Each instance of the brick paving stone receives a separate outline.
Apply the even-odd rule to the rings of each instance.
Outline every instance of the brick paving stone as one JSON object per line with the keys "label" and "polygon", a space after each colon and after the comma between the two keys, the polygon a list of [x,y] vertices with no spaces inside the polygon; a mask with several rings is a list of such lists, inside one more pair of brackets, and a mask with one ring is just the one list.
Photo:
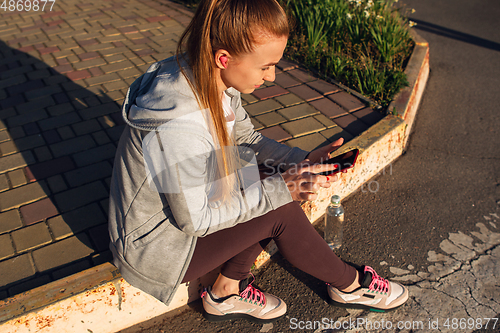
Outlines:
{"label": "brick paving stone", "polygon": [[10,231],[19,228],[23,226],[19,212],[17,209],[13,209],[2,213],[0,213],[0,233],[2,233]]}
{"label": "brick paving stone", "polygon": [[26,152],[18,153],[6,156],[0,158],[0,173],[3,173],[34,163],[35,161],[33,154],[29,151]]}
{"label": "brick paving stone", "polygon": [[121,77],[125,79],[128,78],[132,78],[130,77],[136,78],[138,77],[143,73],[136,68],[130,68],[128,69],[119,71],[118,73],[120,76]]}
{"label": "brick paving stone", "polygon": [[68,265],[60,269],[55,270],[51,275],[52,275],[53,279],[58,280],[83,271],[91,267],[91,263],[89,259],[84,259],[86,260],[82,260],[70,265]]}
{"label": "brick paving stone", "polygon": [[0,130],[0,142],[4,142],[10,140],[8,132],[6,130],[2,130],[1,132]]}
{"label": "brick paving stone", "polygon": [[312,88],[318,91],[322,94],[325,95],[337,92],[341,90],[338,86],[329,83],[323,80],[316,80],[318,81],[307,82],[306,84]]}
{"label": "brick paving stone", "polygon": [[100,66],[106,65],[106,61],[103,58],[99,57],[100,58],[96,58],[89,60],[87,60],[76,63],[73,64],[73,67],[77,70],[82,70],[91,68],[95,67]]}
{"label": "brick paving stone", "polygon": [[[51,71],[50,71],[46,69],[41,69],[33,71],[27,73],[27,75],[28,79],[33,80],[40,79],[48,77],[52,75]],[[45,64],[42,65],[45,66]]]}
{"label": "brick paving stone", "polygon": [[50,198],[46,198],[24,206],[20,207],[20,212],[26,225],[30,225],[56,215],[59,213],[56,208]]}
{"label": "brick paving stone", "polygon": [[76,135],[79,136],[90,133],[98,131],[102,128],[101,127],[98,122],[95,119],[91,119],[86,121],[81,121],[72,125],[72,128]]}
{"label": "brick paving stone", "polygon": [[42,133],[43,136],[47,144],[51,144],[59,142],[62,140],[56,130],[50,130]]}
{"label": "brick paving stone", "polygon": [[333,94],[326,96],[330,99],[344,108],[350,112],[360,109],[365,107],[365,104],[363,103],[358,99],[352,95],[346,92],[340,92],[338,93]]}
{"label": "brick paving stone", "polygon": [[126,88],[127,88],[131,85],[129,83],[122,81],[113,81],[115,82],[105,83],[104,82],[103,87],[109,92],[120,90]]}
{"label": "brick paving stone", "polygon": [[279,113],[289,120],[293,120],[305,117],[311,115],[318,114],[319,112],[314,108],[309,105],[309,104],[304,103],[297,105],[278,110]]}
{"label": "brick paving stone", "polygon": [[95,147],[96,145],[91,136],[86,135],[86,136],[77,137],[75,138],[63,141],[50,145],[50,149],[55,157],[59,157],[71,154],[85,150]]}
{"label": "brick paving stone", "polygon": [[82,118],[86,120],[90,119],[109,114],[115,112],[119,112],[120,110],[119,106],[115,103],[113,102],[109,102],[111,103],[108,103],[97,106],[83,110],[79,111]]}
{"label": "brick paving stone", "polygon": [[105,74],[104,73],[99,67],[93,67],[95,68],[90,68],[88,69],[90,73],[91,73],[93,77],[101,75]]}
{"label": "brick paving stone", "polygon": [[14,255],[15,254],[15,250],[12,244],[12,242],[11,238],[9,234],[2,234],[4,235],[0,235],[0,260],[2,260],[9,257]]}
{"label": "brick paving stone", "polygon": [[88,229],[102,224],[106,224],[107,218],[96,203],[91,204],[61,215],[55,217],[48,220],[48,224],[56,240],[63,239]]}
{"label": "brick paving stone", "polygon": [[269,99],[267,100],[262,101],[245,106],[245,109],[250,115],[255,116],[271,111],[281,108],[283,107],[277,102],[273,99]]}
{"label": "brick paving stone", "polygon": [[52,281],[52,280],[49,275],[45,274],[47,275],[42,275],[22,283],[18,283],[8,289],[10,295],[12,296],[44,285]]}
{"label": "brick paving stone", "polygon": [[326,130],[319,133],[322,135],[330,142],[333,142],[339,139],[339,138],[343,138],[344,139],[344,143],[349,141],[353,139],[353,136],[349,133],[340,127],[336,126],[334,127]]}
{"label": "brick paving stone", "polygon": [[301,136],[317,132],[326,128],[323,124],[312,117],[309,117],[285,123],[281,125],[284,129],[294,137]]}
{"label": "brick paving stone", "polygon": [[127,26],[129,27],[118,28],[118,29],[122,34],[126,34],[139,32],[140,31],[136,28],[132,26]]}
{"label": "brick paving stone", "polygon": [[38,134],[40,133],[40,129],[38,127],[36,123],[35,123],[24,124],[23,128],[27,136],[28,135]]}
{"label": "brick paving stone", "polygon": [[335,123],[354,136],[356,136],[360,134],[367,129],[368,129],[368,126],[366,125],[351,114],[350,114],[336,118],[333,119]]}
{"label": "brick paving stone", "polygon": [[57,193],[65,190],[68,188],[62,176],[60,175],[56,175],[47,179],[47,182],[49,186],[52,193]]}
{"label": "brick paving stone", "polygon": [[89,234],[92,240],[96,247],[96,250],[100,252],[108,250],[109,248],[110,239],[107,224],[103,224],[89,230]]}
{"label": "brick paving stone", "polygon": [[275,80],[274,82],[284,88],[287,88],[301,84],[301,82],[297,80],[288,74],[284,73],[282,73],[276,75]]}
{"label": "brick paving stone", "polygon": [[352,114],[369,126],[373,125],[382,119],[384,116],[379,112],[370,108],[364,108],[364,109],[357,111],[353,112]]}
{"label": "brick paving stone", "polygon": [[106,83],[121,80],[117,73],[108,73],[110,74],[101,75],[96,77],[88,78],[86,79],[86,83],[90,86]]}
{"label": "brick paving stone", "polygon": [[40,79],[36,80],[31,80],[27,82],[21,83],[23,84],[18,84],[7,87],[6,86],[6,90],[11,96],[26,92],[31,90],[40,88],[44,87],[44,82]]}
{"label": "brick paving stone", "polygon": [[7,175],[12,185],[12,187],[18,187],[27,183],[26,177],[24,173],[24,170],[21,168],[7,173]]}
{"label": "brick paving stone", "polygon": [[25,98],[20,94],[13,96],[0,101],[0,107],[4,109],[11,107],[14,107],[24,103],[25,102]]}
{"label": "brick paving stone", "polygon": [[309,82],[317,80],[317,79],[314,75],[309,72],[302,69],[297,69],[293,69],[286,72],[291,75],[295,78],[301,82]]}
{"label": "brick paving stone", "polygon": [[107,56],[103,59],[107,60],[105,61],[110,64],[123,61],[127,61],[129,59],[123,54],[117,54],[115,55]]}
{"label": "brick paving stone", "polygon": [[30,277],[34,275],[35,271],[29,254],[24,254],[14,258],[6,260],[0,262],[0,270],[3,274],[0,274],[0,286],[6,286],[12,283],[20,281]]}
{"label": "brick paving stone", "polygon": [[31,183],[26,185],[12,189],[8,191],[0,193],[0,211],[6,211],[38,200],[46,197],[47,195],[42,187],[37,183]]}
{"label": "brick paving stone", "polygon": [[[5,175],[7,174],[0,174],[0,192],[7,190],[10,188],[7,176]],[[1,231],[1,226],[0,229]]]}
{"label": "brick paving stone", "polygon": [[280,124],[286,122],[287,120],[277,112],[273,111],[274,112],[267,113],[256,117],[257,120],[265,126],[268,127]]}
{"label": "brick paving stone", "polygon": [[288,88],[289,91],[294,94],[307,101],[311,101],[322,97],[322,95],[317,92],[306,85],[299,85],[301,86],[296,86]]}
{"label": "brick paving stone", "polygon": [[311,151],[322,145],[323,145],[328,141],[321,134],[317,133],[313,133],[313,134],[308,135],[286,141],[286,144],[291,147],[297,147],[304,150],[309,151]]}
{"label": "brick paving stone", "polygon": [[66,212],[73,209],[86,205],[96,200],[108,197],[108,192],[100,181],[97,181],[92,183],[88,184],[57,194],[54,196],[56,204],[60,211]]}
{"label": "brick paving stone", "polygon": [[97,131],[99,132],[92,133],[92,135],[97,144],[100,146],[104,145],[110,142],[110,140],[109,138],[104,131]]}
{"label": "brick paving stone", "polygon": [[297,104],[304,103],[305,101],[296,95],[291,93],[284,95],[273,98],[282,104],[286,107],[291,106]]}
{"label": "brick paving stone", "polygon": [[254,118],[252,116],[251,120],[253,127],[254,125],[254,130],[260,130],[264,128],[264,125],[259,122]]}
{"label": "brick paving stone", "polygon": [[325,126],[328,128],[332,127],[337,126],[335,122],[334,122],[324,115],[323,114],[319,114],[321,115],[317,115],[313,117],[320,122]]}
{"label": "brick paving stone", "polygon": [[96,52],[84,52],[86,53],[79,54],[78,57],[83,61],[94,59],[96,58],[100,58],[100,55]]}
{"label": "brick paving stone", "polygon": [[[134,51],[134,52],[138,57],[142,57],[152,55],[156,53],[157,52],[151,49],[143,49],[141,50]],[[134,63],[137,65],[137,64],[135,61]]]}
{"label": "brick paving stone", "polygon": [[112,168],[108,162],[103,161],[103,162],[93,164],[73,170],[64,174],[64,176],[71,187],[76,187],[96,180],[103,179],[111,175]]}
{"label": "brick paving stone", "polygon": [[46,224],[42,222],[42,223],[35,224],[12,232],[11,236],[17,252],[21,252],[29,250],[51,243],[52,239]]}
{"label": "brick paving stone", "polygon": [[66,73],[66,75],[70,80],[74,81],[91,78],[92,76],[88,70],[79,70],[75,71]]}
{"label": "brick paving stone", "polygon": [[[57,116],[75,111],[75,109],[71,103],[66,102],[64,103],[58,103],[57,105],[53,106],[47,107],[47,110],[51,116]],[[68,100],[66,96],[65,98],[67,100]]]}
{"label": "brick paving stone", "polygon": [[[98,49],[100,54],[103,56],[107,56],[124,53],[131,50],[127,47],[119,47],[115,48],[114,45],[110,44],[112,46],[105,48],[103,47]],[[97,49],[97,47],[95,46],[90,46],[93,48]],[[102,45],[108,45],[106,44],[99,44]],[[86,49],[90,48],[91,47],[87,47]]]}
{"label": "brick paving stone", "polygon": [[86,104],[90,107],[97,106],[101,104],[101,103],[97,97],[95,96],[91,96],[84,99],[85,103]]}
{"label": "brick paving stone", "polygon": [[271,139],[275,140],[279,142],[290,139],[293,137],[279,126],[274,126],[272,127],[266,128],[260,131],[261,134]]}
{"label": "brick paving stone", "polygon": [[163,15],[161,16],[149,17],[145,18],[149,23],[163,21],[170,20],[172,19],[168,16]]}
{"label": "brick paving stone", "polygon": [[25,83],[27,80],[26,76],[22,74],[16,76],[5,79],[1,79],[0,82],[0,89],[1,89],[18,85]]}
{"label": "brick paving stone", "polygon": [[47,146],[43,146],[35,149],[34,150],[36,156],[39,162],[40,160],[41,162],[51,160],[53,157],[49,150]]}
{"label": "brick paving stone", "polygon": [[1,156],[6,156],[20,151],[14,142],[15,141],[5,141],[7,142],[0,143],[0,150]]}
{"label": "brick paving stone", "polygon": [[50,117],[50,118],[39,121],[38,123],[43,131],[45,131],[53,129],[58,128],[79,122],[81,119],[78,113],[76,112],[69,112],[71,113],[67,113],[56,116]]}
{"label": "brick paving stone", "polygon": [[279,86],[271,86],[273,87],[268,87],[256,90],[253,93],[254,96],[261,100],[262,100],[278,96],[283,95],[288,93],[288,91]]}
{"label": "brick paving stone", "polygon": [[330,118],[336,117],[347,114],[347,111],[342,108],[338,105],[330,100],[326,98],[320,98],[322,99],[315,100],[310,102],[311,105],[321,112],[321,113]]}
{"label": "brick paving stone", "polygon": [[75,168],[73,161],[68,155],[63,157],[57,158],[52,160],[31,165],[27,168],[27,172],[29,169],[29,173],[32,174],[35,180],[39,180],[43,179],[72,170]]}
{"label": "brick paving stone", "polygon": [[30,65],[26,66],[25,66],[9,70],[1,72],[0,75],[0,79],[6,79],[17,76],[21,74],[27,73],[32,71],[33,70],[32,66],[28,66]]}
{"label": "brick paving stone", "polygon": [[19,151],[23,151],[37,147],[39,147],[45,145],[45,142],[43,138],[40,134],[34,134],[36,135],[27,136],[16,140],[16,147],[17,145]]}
{"label": "brick paving stone", "polygon": [[94,252],[87,235],[82,233],[75,236],[68,238],[33,251],[32,256],[37,269],[41,272],[70,263],[88,256]]}
{"label": "brick paving stone", "polygon": [[46,107],[55,105],[55,102],[53,98],[49,95],[38,99],[36,101],[32,101],[16,106],[16,110],[17,110],[19,114],[36,113],[37,109],[45,108]]}
{"label": "brick paving stone", "polygon": [[94,38],[91,39],[79,40],[77,40],[77,43],[82,47],[84,47],[99,44],[99,42]]}

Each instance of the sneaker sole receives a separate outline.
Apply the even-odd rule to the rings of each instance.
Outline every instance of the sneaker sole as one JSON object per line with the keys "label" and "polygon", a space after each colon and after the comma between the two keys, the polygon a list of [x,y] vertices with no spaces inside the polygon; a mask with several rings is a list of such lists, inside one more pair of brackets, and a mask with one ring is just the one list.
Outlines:
{"label": "sneaker sole", "polygon": [[269,319],[261,319],[247,314],[241,313],[228,314],[223,316],[219,316],[210,314],[204,311],[203,314],[204,318],[209,321],[214,322],[232,320],[242,319],[250,321],[255,323],[262,324],[274,322],[283,317],[287,314],[286,313],[278,317],[273,318]]}
{"label": "sneaker sole", "polygon": [[352,303],[340,303],[330,298],[329,299],[329,304],[339,307],[346,308],[361,309],[368,310],[374,312],[389,312],[397,309],[403,305],[406,303],[401,304],[398,306],[388,309],[383,309],[372,307],[368,305]]}

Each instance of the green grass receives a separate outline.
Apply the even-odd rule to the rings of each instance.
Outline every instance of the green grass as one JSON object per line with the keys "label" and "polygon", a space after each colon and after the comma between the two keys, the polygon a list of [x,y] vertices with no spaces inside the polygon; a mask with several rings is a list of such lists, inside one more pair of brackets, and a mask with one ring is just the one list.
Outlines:
{"label": "green grass", "polygon": [[331,78],[370,98],[383,107],[387,107],[396,93],[403,87],[408,84],[404,72],[404,66],[412,51],[414,44],[409,34],[409,24],[400,11],[393,6],[394,0],[286,0],[286,6],[296,23],[285,51],[285,57],[300,63],[325,78]]}

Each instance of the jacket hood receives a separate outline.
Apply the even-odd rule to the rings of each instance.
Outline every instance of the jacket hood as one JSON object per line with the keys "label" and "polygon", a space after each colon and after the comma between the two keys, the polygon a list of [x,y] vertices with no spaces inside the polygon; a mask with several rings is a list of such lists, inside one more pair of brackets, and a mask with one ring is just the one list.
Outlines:
{"label": "jacket hood", "polygon": [[[175,55],[171,57],[155,63],[150,66],[147,71],[133,82],[128,90],[125,100],[122,107],[122,115],[128,125],[143,130],[159,130],[161,125],[174,119],[185,118],[189,118],[192,113],[201,111],[195,96],[186,78],[181,71]],[[182,56],[179,60],[184,71],[189,77],[192,77],[192,72]],[[232,98],[236,92],[232,87],[225,92]]]}

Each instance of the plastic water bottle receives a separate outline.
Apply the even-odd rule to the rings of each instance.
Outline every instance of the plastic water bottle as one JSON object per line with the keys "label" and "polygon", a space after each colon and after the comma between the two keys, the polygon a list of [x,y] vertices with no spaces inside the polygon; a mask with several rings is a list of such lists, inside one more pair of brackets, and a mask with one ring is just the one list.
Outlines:
{"label": "plastic water bottle", "polygon": [[325,221],[324,238],[327,243],[331,249],[336,249],[340,248],[342,244],[343,230],[344,214],[344,210],[341,204],[340,197],[337,195],[333,195],[331,198],[331,202],[327,208],[325,216]]}

